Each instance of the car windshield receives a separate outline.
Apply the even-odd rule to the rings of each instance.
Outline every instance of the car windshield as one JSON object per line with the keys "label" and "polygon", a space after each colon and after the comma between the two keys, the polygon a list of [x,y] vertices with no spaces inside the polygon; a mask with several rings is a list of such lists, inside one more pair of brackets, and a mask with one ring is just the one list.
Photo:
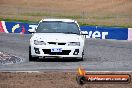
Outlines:
{"label": "car windshield", "polygon": [[68,22],[56,21],[45,21],[43,22],[42,22],[39,24],[37,30],[36,28],[36,33],[62,33],[75,34],[80,34],[80,32],[78,27],[76,23],[72,22]]}

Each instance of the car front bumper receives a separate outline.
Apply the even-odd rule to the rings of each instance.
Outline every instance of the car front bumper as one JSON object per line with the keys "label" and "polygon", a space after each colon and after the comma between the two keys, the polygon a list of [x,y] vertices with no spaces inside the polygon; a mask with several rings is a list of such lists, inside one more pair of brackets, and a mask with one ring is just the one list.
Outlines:
{"label": "car front bumper", "polygon": [[[32,57],[57,57],[62,58],[66,57],[77,58],[82,58],[83,47],[81,46],[48,46],[42,45],[44,46],[40,45],[34,45],[32,46],[31,47],[31,53]],[[51,48],[52,50],[54,48],[61,48],[62,50],[62,52],[51,52]]]}

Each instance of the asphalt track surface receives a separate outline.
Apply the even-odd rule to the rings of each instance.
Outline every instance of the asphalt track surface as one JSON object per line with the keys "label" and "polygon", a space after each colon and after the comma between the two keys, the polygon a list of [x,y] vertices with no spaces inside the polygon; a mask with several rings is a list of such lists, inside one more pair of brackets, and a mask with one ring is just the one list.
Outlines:
{"label": "asphalt track surface", "polygon": [[132,71],[132,42],[125,41],[109,40],[91,39],[86,39],[84,61],[73,60],[71,59],[66,60],[58,59],[48,59],[41,61],[41,60],[33,62],[29,62],[28,55],[29,40],[31,36],[31,35],[10,34],[1,33],[0,34],[0,52],[2,51],[16,56],[24,60],[23,61],[23,62],[19,64],[3,65],[0,66],[0,71],[38,71],[57,70],[66,70],[75,71],[80,65],[86,69],[88,71]]}

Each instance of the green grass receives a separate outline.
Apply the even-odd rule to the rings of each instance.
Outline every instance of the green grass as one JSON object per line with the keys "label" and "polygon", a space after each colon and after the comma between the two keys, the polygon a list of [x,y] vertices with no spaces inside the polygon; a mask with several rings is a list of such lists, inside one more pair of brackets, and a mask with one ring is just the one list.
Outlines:
{"label": "green grass", "polygon": [[[6,21],[10,22],[14,21],[12,22],[18,22],[31,23],[38,23],[40,21],[33,21],[27,20],[16,18],[15,19],[9,18],[4,18],[0,17],[1,22],[2,21]],[[77,22],[80,24],[78,25],[85,26],[99,26],[112,27],[117,27],[130,28],[130,26],[124,25],[118,25],[120,26],[116,25],[104,25],[90,24],[82,22]],[[73,18],[72,17],[72,16],[71,15],[70,19],[75,19]]]}
{"label": "green grass", "polygon": [[3,21],[13,22],[17,22],[30,23],[39,23],[35,21],[32,21],[28,20],[20,19],[15,18],[17,19],[5,18],[0,17],[0,20]]}
{"label": "green grass", "polygon": [[127,28],[131,28],[131,26],[123,25],[103,25],[91,24],[79,22],[78,21],[79,25],[84,26],[98,26],[111,27],[118,27]]}

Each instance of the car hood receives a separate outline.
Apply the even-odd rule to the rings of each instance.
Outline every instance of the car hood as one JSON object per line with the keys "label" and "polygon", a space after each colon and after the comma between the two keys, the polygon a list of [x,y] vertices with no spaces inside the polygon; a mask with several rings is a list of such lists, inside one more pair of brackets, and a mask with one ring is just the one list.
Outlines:
{"label": "car hood", "polygon": [[70,34],[58,33],[35,33],[34,35],[33,33],[32,39],[34,40],[38,40],[48,42],[78,42],[83,40],[81,35],[74,34]]}

